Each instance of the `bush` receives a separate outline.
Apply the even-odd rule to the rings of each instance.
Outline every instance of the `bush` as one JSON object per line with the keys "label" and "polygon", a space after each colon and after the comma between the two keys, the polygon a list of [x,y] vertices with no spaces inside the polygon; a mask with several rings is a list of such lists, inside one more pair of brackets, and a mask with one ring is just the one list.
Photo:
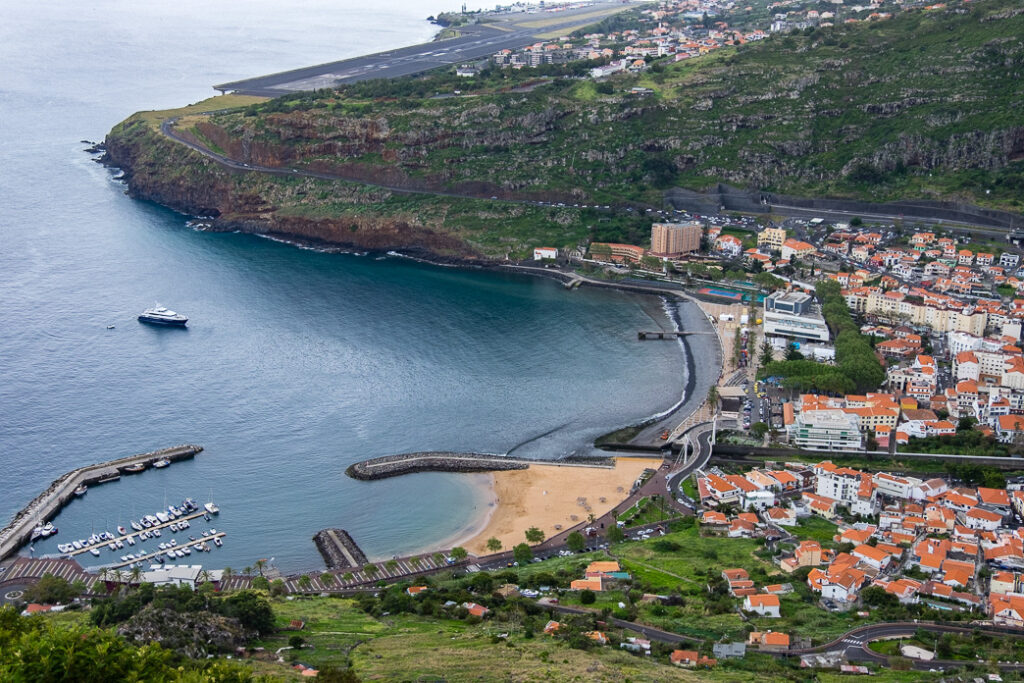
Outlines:
{"label": "bush", "polygon": [[581,604],[588,605],[596,603],[596,595],[592,590],[587,589],[582,591],[580,595],[580,600]]}

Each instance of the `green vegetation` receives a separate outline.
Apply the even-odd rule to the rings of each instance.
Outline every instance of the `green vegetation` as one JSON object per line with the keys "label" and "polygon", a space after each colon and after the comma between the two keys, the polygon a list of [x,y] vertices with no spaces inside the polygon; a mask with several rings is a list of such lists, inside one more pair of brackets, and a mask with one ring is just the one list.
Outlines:
{"label": "green vegetation", "polygon": [[181,657],[156,645],[132,646],[112,631],[58,619],[52,620],[40,617],[21,617],[12,607],[4,606],[0,608],[0,680],[16,682],[53,681],[80,681],[84,683],[111,681],[172,681],[186,683],[241,683],[253,680],[252,672],[244,666],[226,662],[196,661]]}
{"label": "green vegetation", "polygon": [[833,537],[838,533],[837,525],[817,515],[799,520],[798,524],[788,530],[795,536],[801,539],[814,540],[819,542],[824,547],[834,547]]}
{"label": "green vegetation", "polygon": [[999,457],[1007,457],[1016,452],[1020,452],[1021,448],[1020,444],[1011,444],[1001,443],[993,436],[986,435],[975,429],[958,430],[954,435],[917,438],[899,447],[899,451],[908,452],[945,454],[954,454]]}

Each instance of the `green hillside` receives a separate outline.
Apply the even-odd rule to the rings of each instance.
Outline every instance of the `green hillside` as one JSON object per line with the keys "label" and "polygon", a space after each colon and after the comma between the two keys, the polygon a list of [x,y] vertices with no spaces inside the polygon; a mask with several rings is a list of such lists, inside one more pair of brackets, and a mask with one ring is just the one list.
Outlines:
{"label": "green hillside", "polygon": [[[674,63],[668,58],[653,61],[642,74],[623,73],[599,84],[584,76],[586,64],[547,68],[549,76],[491,68],[476,79],[459,79],[449,72],[392,81],[375,81],[286,97],[181,124],[199,143],[250,164],[322,171],[385,186],[472,195],[484,201],[410,197],[397,201],[391,193],[305,187],[299,194],[282,180],[248,180],[248,196],[261,196],[260,221],[289,216],[321,221],[356,214],[402,220],[454,238],[453,252],[488,257],[520,254],[534,244],[572,245],[598,231],[605,238],[630,239],[639,229],[628,221],[601,221],[578,210],[555,216],[526,207],[488,206],[488,199],[543,199],[570,204],[641,202],[660,206],[662,190],[674,186],[702,189],[719,182],[791,194],[856,197],[878,201],[913,198],[955,199],[1012,210],[1024,208],[1024,9],[1014,0],[983,0],[899,13],[891,19],[804,30]],[[140,119],[131,120],[111,133],[112,143],[144,135],[143,147],[155,145]],[[191,164],[180,150],[154,158],[153,172],[175,173],[174,164]],[[650,88],[652,94],[633,95],[633,87]],[[237,215],[252,218],[253,205]],[[146,197],[144,173],[138,193]]]}

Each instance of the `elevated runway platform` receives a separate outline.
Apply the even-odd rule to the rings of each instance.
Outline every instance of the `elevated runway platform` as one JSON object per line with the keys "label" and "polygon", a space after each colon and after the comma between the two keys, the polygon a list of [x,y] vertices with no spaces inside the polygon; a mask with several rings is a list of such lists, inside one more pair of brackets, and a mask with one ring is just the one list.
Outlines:
{"label": "elevated runway platform", "polygon": [[520,49],[559,32],[569,33],[631,7],[620,2],[605,2],[578,9],[549,13],[494,14],[483,17],[480,23],[459,27],[460,37],[415,45],[344,60],[215,85],[217,91],[265,97],[278,97],[289,93],[336,87],[343,84],[381,78],[394,78],[421,73],[437,68],[471,62],[487,58],[503,49]]}

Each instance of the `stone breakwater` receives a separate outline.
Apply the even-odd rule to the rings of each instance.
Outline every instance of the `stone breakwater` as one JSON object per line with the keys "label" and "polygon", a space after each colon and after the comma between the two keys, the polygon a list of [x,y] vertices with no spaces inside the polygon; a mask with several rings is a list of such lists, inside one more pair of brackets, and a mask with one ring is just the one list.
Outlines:
{"label": "stone breakwater", "polygon": [[354,463],[346,469],[346,474],[352,478],[360,480],[374,480],[418,472],[433,471],[470,473],[528,469],[529,462],[491,454],[443,452],[416,452],[411,453],[374,458]]}
{"label": "stone breakwater", "polygon": [[69,471],[57,479],[42,493],[16,514],[8,525],[0,531],[0,561],[7,557],[29,540],[33,528],[51,518],[74,497],[74,490],[81,485],[91,485],[114,479],[120,474],[120,468],[140,463],[150,465],[157,460],[166,459],[174,462],[193,457],[204,449],[197,445],[184,445],[85,466]]}
{"label": "stone breakwater", "polygon": [[342,529],[329,528],[318,531],[313,538],[315,544],[324,559],[328,569],[336,569],[360,567],[367,564],[368,560],[363,552],[347,532]]}

